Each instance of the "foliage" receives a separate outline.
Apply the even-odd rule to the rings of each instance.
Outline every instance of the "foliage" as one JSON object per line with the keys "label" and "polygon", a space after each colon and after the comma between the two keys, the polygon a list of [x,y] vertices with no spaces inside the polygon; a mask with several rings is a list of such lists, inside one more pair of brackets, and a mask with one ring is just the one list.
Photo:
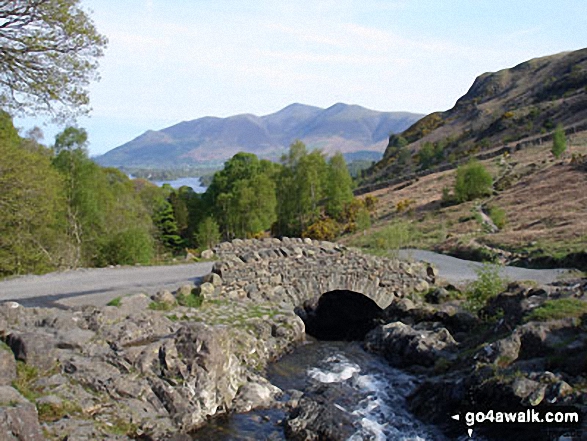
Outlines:
{"label": "foliage", "polygon": [[168,311],[174,308],[175,306],[174,304],[166,302],[158,302],[152,301],[148,306],[149,310],[160,311]]}
{"label": "foliage", "polygon": [[[66,266],[92,265],[101,266],[109,264],[125,263],[148,262],[152,253],[153,243],[148,237],[153,227],[151,219],[133,185],[125,174],[114,168],[101,168],[88,157],[85,147],[87,136],[82,129],[69,127],[56,137],[55,149],[58,153],[53,160],[53,165],[62,175],[65,182],[66,218],[66,232],[69,239],[69,251],[65,257]],[[116,241],[123,241],[131,248],[127,251],[122,251]]]}
{"label": "foliage", "polygon": [[365,250],[379,255],[397,256],[399,250],[415,244],[417,238],[417,234],[410,223],[402,220],[395,220],[384,227],[375,231],[371,230],[369,233],[358,237],[353,241],[353,245],[365,248]]}
{"label": "foliage", "polygon": [[310,225],[318,220],[320,216],[320,203],[325,197],[326,193],[325,188],[328,177],[328,167],[323,155],[318,151],[308,152],[305,145],[301,141],[297,141],[291,145],[287,154],[281,158],[282,167],[277,177],[277,213],[276,234],[281,235],[298,236]]}
{"label": "foliage", "polygon": [[307,237],[312,239],[321,240],[331,241],[335,239],[340,233],[340,227],[338,223],[334,220],[328,217],[326,217],[317,221],[306,228],[302,234],[302,237]]}
{"label": "foliage", "polygon": [[12,112],[34,114],[47,113],[58,119],[73,115],[87,113],[89,100],[87,86],[91,80],[96,79],[97,59],[103,55],[106,39],[98,33],[87,13],[79,6],[79,0],[29,0],[27,1],[5,1],[1,2],[2,22],[0,29],[0,107]]}
{"label": "foliage", "polygon": [[224,169],[214,174],[212,181],[204,196],[204,203],[214,216],[218,223],[223,236],[228,239],[255,235],[270,228],[276,218],[276,208],[277,202],[273,177],[277,166],[265,160],[260,160],[252,153],[238,153],[225,163]]}
{"label": "foliage", "polygon": [[65,201],[63,197],[64,183],[58,173],[52,168],[49,151],[30,140],[20,138],[8,114],[0,111],[0,199],[0,277],[13,274],[23,274],[32,272],[41,273],[50,271],[59,267],[63,262],[63,253],[66,241],[64,225]]}
{"label": "foliage", "polygon": [[421,169],[425,170],[436,164],[440,163],[444,157],[444,146],[442,142],[439,142],[434,144],[430,142],[425,142],[418,153],[419,164]]}
{"label": "foliage", "polygon": [[578,318],[587,313],[587,302],[581,301],[580,299],[570,298],[563,298],[559,299],[548,300],[542,305],[533,310],[527,318],[528,321],[536,320],[537,321],[544,321],[568,318]]}
{"label": "foliage", "polygon": [[557,159],[566,151],[567,145],[565,131],[562,125],[558,124],[555,129],[553,135],[553,145],[551,151]]}
{"label": "foliage", "polygon": [[411,205],[416,201],[409,199],[404,199],[397,202],[396,207],[396,211],[399,213],[409,210]]}
{"label": "foliage", "polygon": [[345,205],[351,202],[354,198],[352,190],[353,186],[353,182],[348,170],[346,163],[342,154],[338,152],[328,161],[328,179],[326,187],[326,213],[333,218],[339,220],[343,212]]}
{"label": "foliage", "polygon": [[371,215],[368,209],[364,208],[363,208],[358,211],[358,212],[356,216],[356,222],[357,228],[358,230],[363,232],[363,233],[370,228],[371,228]]}
{"label": "foliage", "polygon": [[506,288],[507,282],[500,275],[500,266],[489,263],[484,263],[483,265],[476,269],[477,279],[469,284],[467,288],[467,308],[475,312],[482,308],[490,298],[494,297],[500,293]]}
{"label": "foliage", "polygon": [[201,295],[197,295],[193,293],[186,295],[182,294],[178,294],[176,299],[179,305],[188,307],[193,308],[199,308],[202,304],[204,299]]}
{"label": "foliage", "polygon": [[493,181],[492,177],[482,164],[476,161],[471,161],[467,164],[457,168],[454,192],[456,199],[460,202],[468,201],[491,194]]}
{"label": "foliage", "polygon": [[113,306],[118,307],[121,305],[122,297],[118,296],[111,300],[107,303],[107,306]]}
{"label": "foliage", "polygon": [[504,228],[507,222],[507,216],[505,210],[501,208],[496,206],[489,207],[489,212],[488,214],[493,223],[500,229]]}
{"label": "foliage", "polygon": [[33,401],[40,396],[40,388],[35,384],[39,377],[38,369],[21,361],[17,361],[16,368],[16,379],[12,382],[12,386],[21,393],[24,397],[30,401]]}
{"label": "foliage", "polygon": [[196,240],[198,244],[201,248],[208,249],[212,248],[219,242],[221,237],[218,224],[212,217],[208,217],[198,226],[198,230],[196,234]]}
{"label": "foliage", "polygon": [[147,229],[141,228],[129,228],[129,229],[115,233],[108,242],[104,251],[106,261],[110,264],[124,264],[129,265],[137,263],[144,264],[149,264],[153,257],[153,238]]}

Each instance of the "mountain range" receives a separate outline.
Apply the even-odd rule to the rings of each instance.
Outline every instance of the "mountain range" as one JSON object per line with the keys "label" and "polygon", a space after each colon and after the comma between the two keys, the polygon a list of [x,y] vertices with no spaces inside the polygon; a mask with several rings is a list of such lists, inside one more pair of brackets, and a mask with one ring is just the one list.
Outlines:
{"label": "mountain range", "polygon": [[105,166],[145,168],[171,168],[188,165],[219,165],[240,151],[253,153],[262,158],[277,159],[286,151],[291,143],[299,139],[311,149],[318,148],[327,154],[338,151],[357,158],[373,158],[374,153],[382,154],[387,145],[390,134],[403,131],[424,115],[405,112],[379,112],[356,105],[338,103],[326,109],[297,103],[290,105],[275,113],[263,116],[244,114],[224,118],[206,117],[180,123],[158,131],[151,130],[97,158],[96,162]]}

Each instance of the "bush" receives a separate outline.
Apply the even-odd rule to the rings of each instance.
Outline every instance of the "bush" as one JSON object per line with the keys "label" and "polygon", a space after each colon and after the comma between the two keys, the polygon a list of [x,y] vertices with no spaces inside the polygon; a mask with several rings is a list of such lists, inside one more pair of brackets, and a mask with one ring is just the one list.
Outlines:
{"label": "bush", "polygon": [[507,222],[507,218],[506,213],[502,208],[496,207],[490,207],[489,210],[488,214],[493,223],[500,229],[501,229],[505,226]]}
{"label": "bush", "polygon": [[566,142],[566,138],[564,129],[561,124],[558,124],[553,134],[553,145],[551,151],[556,158],[558,159],[567,148]]}
{"label": "bush", "polygon": [[117,233],[107,244],[105,248],[105,253],[106,259],[109,264],[118,264],[129,265],[137,263],[145,264],[149,264],[153,256],[154,243],[152,237],[148,231],[137,228],[135,229],[130,229]]}
{"label": "bush", "polygon": [[483,307],[490,298],[494,297],[506,289],[507,281],[499,276],[500,267],[497,265],[489,263],[485,263],[476,270],[477,276],[477,280],[470,283],[467,289],[467,306],[469,310],[476,312]]}
{"label": "bush", "polygon": [[493,181],[492,177],[482,164],[476,161],[472,161],[467,164],[457,168],[454,192],[456,198],[459,202],[463,202],[486,196],[491,194]]}
{"label": "bush", "polygon": [[307,237],[312,239],[321,240],[331,241],[335,239],[340,233],[340,227],[338,223],[332,219],[327,217],[328,218],[321,219],[306,228],[302,234],[302,237]]}

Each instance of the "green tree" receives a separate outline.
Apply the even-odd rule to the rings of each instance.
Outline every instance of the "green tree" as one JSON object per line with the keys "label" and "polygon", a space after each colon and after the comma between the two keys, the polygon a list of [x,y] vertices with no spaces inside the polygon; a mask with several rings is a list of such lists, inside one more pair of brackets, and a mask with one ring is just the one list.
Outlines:
{"label": "green tree", "polygon": [[33,149],[30,143],[20,138],[9,115],[0,111],[0,277],[13,274],[40,273],[58,268],[62,264],[63,246],[66,239],[63,227],[64,221],[63,216],[65,205],[63,197],[63,182],[58,173],[52,168],[49,152],[37,144]]}
{"label": "green tree", "polygon": [[491,194],[493,181],[491,174],[487,171],[483,165],[476,161],[472,160],[467,164],[457,168],[454,192],[456,199],[460,202],[468,201]]}
{"label": "green tree", "polygon": [[558,124],[555,129],[553,133],[553,145],[551,151],[557,159],[566,151],[567,145],[565,131],[562,125]]}
{"label": "green tree", "polygon": [[228,239],[235,237],[243,237],[252,236],[270,228],[276,218],[276,202],[274,176],[276,172],[275,166],[267,161],[261,161],[252,153],[238,153],[225,163],[224,169],[214,175],[212,182],[204,196],[204,203],[214,215],[224,236]]}
{"label": "green tree", "polygon": [[198,244],[201,248],[210,249],[214,247],[221,239],[218,223],[211,217],[207,217],[204,221],[199,224],[198,229],[196,235],[196,240]]}
{"label": "green tree", "polygon": [[[67,233],[71,247],[67,261],[69,266],[90,265],[101,266],[114,263],[128,263],[129,255],[144,262],[152,251],[152,243],[145,239],[151,234],[153,227],[148,211],[127,176],[117,169],[100,167],[89,158],[86,151],[87,135],[83,129],[69,127],[56,136],[55,149],[57,154],[53,160],[54,167],[62,174],[65,181],[66,216]],[[145,250],[126,253],[112,251],[121,249],[114,242],[124,239],[135,247],[144,246]],[[119,255],[123,262],[117,261]],[[142,234],[143,239],[137,239]]]}
{"label": "green tree", "polygon": [[320,204],[326,196],[326,186],[328,178],[328,167],[323,155],[319,150],[308,153],[305,145],[300,141],[296,141],[291,145],[287,154],[282,157],[282,163],[283,167],[277,179],[277,234],[298,236],[310,225],[319,220],[321,208]]}
{"label": "green tree", "polygon": [[97,59],[103,55],[103,50],[107,42],[106,38],[99,34],[89,16],[79,5],[79,0],[17,0],[19,1],[0,1],[1,20],[0,31],[0,106],[10,112],[34,114],[47,113],[58,119],[80,114],[87,113],[89,109],[88,85],[92,80],[97,79]]}
{"label": "green tree", "polygon": [[342,154],[339,152],[330,158],[328,165],[328,178],[326,188],[326,213],[339,221],[344,209],[345,205],[351,202],[354,198],[353,191],[353,181],[350,175],[344,158]]}

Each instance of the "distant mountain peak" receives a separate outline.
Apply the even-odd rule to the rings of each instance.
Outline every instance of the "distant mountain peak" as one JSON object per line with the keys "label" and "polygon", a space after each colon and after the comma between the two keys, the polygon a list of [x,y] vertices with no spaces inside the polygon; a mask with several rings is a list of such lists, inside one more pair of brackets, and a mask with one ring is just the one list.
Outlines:
{"label": "distant mountain peak", "polygon": [[159,131],[149,131],[97,158],[97,162],[103,165],[122,167],[167,168],[188,164],[195,165],[221,164],[239,151],[252,152],[263,158],[278,159],[296,139],[300,139],[311,148],[320,148],[326,153],[333,153],[338,150],[344,153],[363,151],[383,152],[389,135],[403,130],[419,119],[422,115],[403,112],[379,112],[356,105],[337,103],[327,109],[298,103],[293,103],[276,112],[262,116],[246,113],[223,118],[209,116],[189,121],[184,121]]}

